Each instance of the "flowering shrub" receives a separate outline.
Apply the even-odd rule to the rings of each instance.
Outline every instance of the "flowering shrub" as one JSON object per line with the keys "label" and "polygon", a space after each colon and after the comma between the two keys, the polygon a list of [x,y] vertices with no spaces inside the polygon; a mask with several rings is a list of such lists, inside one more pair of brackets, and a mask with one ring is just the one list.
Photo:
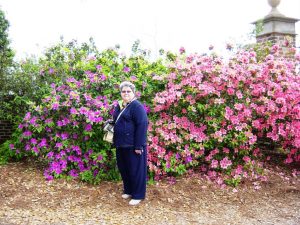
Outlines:
{"label": "flowering shrub", "polygon": [[[178,57],[172,66],[172,72],[165,77],[167,81],[166,89],[156,95],[154,100],[155,106],[154,110],[158,115],[157,119],[150,126],[149,163],[150,172],[156,180],[161,176],[183,174],[189,169],[197,168],[206,172],[210,178],[215,180],[220,184],[226,183],[233,184],[240,182],[243,177],[257,177],[260,165],[254,160],[260,151],[258,140],[270,140],[283,147],[288,154],[287,162],[300,161],[299,146],[299,117],[300,83],[299,76],[295,70],[295,62],[281,59],[275,59],[273,55],[268,55],[262,63],[256,62],[256,53],[252,51],[240,51],[227,62],[215,56],[202,56],[195,54]],[[226,176],[220,177],[221,172]]]}
{"label": "flowering shrub", "polygon": [[[45,176],[49,180],[59,176],[78,177],[83,180],[96,183],[103,179],[119,179],[116,170],[115,153],[111,146],[102,141],[103,133],[102,129],[104,121],[111,117],[112,104],[119,96],[118,84],[123,80],[128,79],[135,83],[139,91],[137,92],[145,106],[146,110],[150,112],[151,98],[147,98],[161,87],[162,83],[158,81],[149,83],[153,76],[168,71],[159,60],[153,63],[148,61],[143,57],[138,55],[127,58],[118,53],[116,49],[109,49],[99,53],[95,51],[91,56],[90,51],[76,53],[76,48],[71,51],[65,46],[58,45],[47,54],[47,60],[40,60],[40,75],[46,83],[52,81],[53,83],[48,87],[44,88],[43,95],[35,103],[31,103],[31,107],[25,116],[14,135],[18,138],[11,141],[10,148],[19,154],[34,155],[38,158],[48,162],[48,167],[45,171]],[[76,61],[72,56],[76,55]],[[158,86],[150,86],[158,83]]]}
{"label": "flowering shrub", "polygon": [[273,46],[264,60],[258,59],[254,51],[239,50],[228,61],[213,55],[186,54],[182,47],[179,56],[167,51],[165,61],[161,59],[151,62],[143,55],[134,55],[128,58],[119,53],[117,48],[103,51],[80,51],[63,45],[54,48],[37,67],[46,84],[53,83],[46,86],[40,99],[31,104],[31,109],[27,112],[14,137],[19,137],[12,141],[9,148],[20,154],[34,155],[48,163],[45,175],[48,180],[57,177],[78,177],[83,180],[96,183],[103,179],[117,179],[114,148],[102,141],[102,123],[111,116],[111,106],[119,97],[118,84],[124,80],[131,80],[137,87],[137,95],[144,104],[150,118],[148,156],[149,180],[158,179],[164,176],[176,176],[195,170],[204,172],[208,177],[221,185],[227,184],[236,185],[245,178],[265,179],[262,172],[262,165],[257,159],[261,154],[262,143],[267,142],[281,147],[287,154],[286,163],[300,162],[299,107],[300,96],[299,85],[299,74],[295,71],[300,58],[297,54],[294,61],[276,58],[277,47]]}
{"label": "flowering shrub", "polygon": [[97,95],[97,89],[102,86],[106,78],[100,73],[91,73],[87,72],[82,80],[77,80],[74,78],[68,78],[65,84],[59,85],[51,84],[52,91],[49,96],[44,97],[41,105],[33,106],[32,112],[28,112],[24,118],[23,123],[19,125],[19,129],[23,132],[20,141],[20,145],[11,145],[11,148],[16,148],[16,151],[30,151],[49,162],[49,167],[45,172],[46,179],[53,179],[53,176],[58,177],[62,174],[66,173],[71,176],[75,177],[80,174],[87,175],[86,170],[96,176],[103,176],[103,172],[107,173],[110,168],[105,162],[111,161],[113,156],[103,142],[96,141],[101,137],[101,125],[109,112],[109,107],[110,103],[105,96]]}

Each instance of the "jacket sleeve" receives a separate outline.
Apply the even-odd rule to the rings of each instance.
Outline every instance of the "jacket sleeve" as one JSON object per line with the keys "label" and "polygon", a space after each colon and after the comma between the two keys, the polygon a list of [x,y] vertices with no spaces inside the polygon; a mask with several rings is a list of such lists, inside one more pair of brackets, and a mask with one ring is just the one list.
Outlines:
{"label": "jacket sleeve", "polygon": [[132,111],[132,117],[135,125],[134,142],[134,146],[136,150],[140,150],[143,149],[143,146],[146,145],[147,140],[147,136],[148,122],[147,114],[142,104],[138,104]]}

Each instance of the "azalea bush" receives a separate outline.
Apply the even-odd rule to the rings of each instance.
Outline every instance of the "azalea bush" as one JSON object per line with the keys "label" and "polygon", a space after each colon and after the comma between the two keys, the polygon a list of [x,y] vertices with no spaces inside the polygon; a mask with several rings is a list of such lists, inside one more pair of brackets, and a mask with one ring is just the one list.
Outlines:
{"label": "azalea bush", "polygon": [[236,185],[244,178],[265,179],[261,165],[257,159],[260,154],[260,141],[267,141],[277,145],[282,146],[282,150],[287,153],[286,163],[300,162],[299,141],[299,116],[300,82],[299,75],[296,71],[296,66],[299,62],[299,54],[293,61],[277,58],[276,52],[279,46],[274,46],[269,50],[273,53],[269,55],[261,62],[257,62],[256,52],[239,50],[228,62],[214,55],[206,56],[195,54],[186,56],[183,49],[182,54],[171,66],[172,70],[167,76],[157,78],[168,82],[165,90],[157,94],[154,100],[157,117],[151,124],[150,129],[149,158],[149,167],[150,173],[154,179],[158,179],[162,176],[183,174],[192,169],[197,169],[206,173],[210,179],[214,180],[221,185],[226,184]]}
{"label": "azalea bush", "polygon": [[110,107],[110,103],[105,96],[98,95],[97,91],[104,83],[105,77],[99,73],[95,74],[91,77],[89,73],[86,73],[84,79],[80,80],[73,78],[68,78],[64,84],[58,86],[54,84],[51,85],[52,90],[49,96],[45,97],[40,105],[33,105],[31,112],[28,112],[24,118],[23,123],[18,126],[21,133],[20,143],[11,144],[10,148],[16,150],[16,152],[27,151],[49,162],[49,166],[45,172],[46,179],[53,179],[53,177],[58,177],[64,174],[75,177],[81,174],[82,179],[89,179],[89,176],[95,176],[97,180],[105,173],[109,172],[112,168],[102,162],[111,162],[113,155],[108,149],[103,142],[98,141],[102,131],[101,126],[104,120],[108,115]]}
{"label": "azalea bush", "polygon": [[103,122],[110,118],[113,106],[119,98],[118,84],[125,80],[133,82],[137,88],[137,96],[144,105],[149,117],[148,157],[149,179],[151,181],[197,171],[203,172],[207,177],[221,185],[237,185],[244,179],[265,179],[260,159],[263,143],[268,143],[269,148],[279,147],[286,155],[285,163],[299,163],[299,77],[297,70],[299,63],[299,54],[292,60],[287,60],[277,57],[278,46],[273,46],[257,56],[256,51],[239,49],[235,52],[231,51],[231,58],[226,60],[212,53],[205,55],[193,54],[187,55],[183,47],[178,54],[169,52],[163,53],[160,59],[150,60],[146,52],[139,49],[138,43],[134,44],[132,55],[128,57],[120,53],[118,46],[99,52],[92,43],[79,45],[75,42],[63,43],[51,47],[35,64],[29,61],[22,63],[26,74],[33,67],[41,88],[34,91],[36,96],[25,103],[28,109],[11,140],[5,144],[5,148],[16,153],[18,157],[27,156],[36,158],[47,163],[45,175],[48,180],[59,177],[77,177],[87,182],[97,183],[104,179],[120,179],[116,170],[115,149],[103,141]]}
{"label": "azalea bush", "polygon": [[137,53],[127,58],[118,52],[118,48],[112,48],[99,52],[95,50],[89,51],[93,48],[84,45],[79,48],[70,43],[66,45],[60,44],[50,49],[45,58],[41,58],[35,68],[39,71],[40,79],[44,81],[39,84],[46,84],[42,91],[37,92],[40,99],[27,101],[29,109],[14,134],[14,138],[6,143],[3,147],[8,147],[20,156],[34,157],[49,164],[45,171],[45,175],[48,180],[59,177],[76,177],[89,182],[97,183],[103,179],[117,179],[115,153],[111,146],[102,141],[103,135],[103,123],[111,117],[113,103],[120,98],[118,86],[123,80],[131,80],[139,90],[137,94],[149,113],[155,93],[164,87],[161,81],[148,82],[157,74],[167,73],[168,68],[162,65],[162,60],[152,62],[143,55]]}

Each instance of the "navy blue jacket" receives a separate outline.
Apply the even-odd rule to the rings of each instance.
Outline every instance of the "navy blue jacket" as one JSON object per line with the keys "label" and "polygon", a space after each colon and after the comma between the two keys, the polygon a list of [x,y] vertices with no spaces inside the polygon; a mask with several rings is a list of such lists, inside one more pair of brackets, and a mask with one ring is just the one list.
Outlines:
{"label": "navy blue jacket", "polygon": [[[147,135],[148,121],[147,114],[142,104],[138,100],[134,100],[128,105],[114,126],[114,136],[113,141],[115,147],[133,147],[137,150],[139,149],[143,149],[143,146],[146,146],[147,139]],[[120,112],[120,107],[119,105],[115,107],[113,116],[115,122]]]}

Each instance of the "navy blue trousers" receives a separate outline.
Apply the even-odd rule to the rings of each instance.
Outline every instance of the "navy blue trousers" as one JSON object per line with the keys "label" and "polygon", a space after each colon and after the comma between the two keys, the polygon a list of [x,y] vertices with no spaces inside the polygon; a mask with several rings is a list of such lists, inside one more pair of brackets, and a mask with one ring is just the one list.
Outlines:
{"label": "navy blue trousers", "polygon": [[116,152],[117,164],[119,170],[123,181],[124,194],[128,194],[132,196],[132,199],[145,199],[146,190],[147,168],[147,156],[146,147],[144,147],[142,155],[136,154],[133,147],[127,147],[123,148],[117,148]]}

